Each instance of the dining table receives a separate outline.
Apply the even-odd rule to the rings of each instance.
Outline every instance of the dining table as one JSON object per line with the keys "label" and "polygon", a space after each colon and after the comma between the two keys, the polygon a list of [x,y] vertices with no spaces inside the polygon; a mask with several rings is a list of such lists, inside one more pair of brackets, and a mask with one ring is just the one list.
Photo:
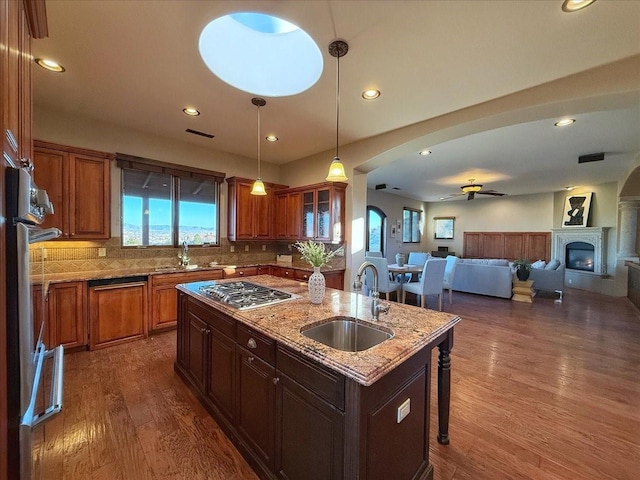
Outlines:
{"label": "dining table", "polygon": [[400,286],[400,290],[399,295],[402,295],[403,286],[405,279],[405,274],[409,273],[413,276],[414,272],[416,274],[423,272],[424,265],[409,264],[405,264],[401,266],[397,264],[389,264],[388,267],[389,272],[393,274],[398,274]]}

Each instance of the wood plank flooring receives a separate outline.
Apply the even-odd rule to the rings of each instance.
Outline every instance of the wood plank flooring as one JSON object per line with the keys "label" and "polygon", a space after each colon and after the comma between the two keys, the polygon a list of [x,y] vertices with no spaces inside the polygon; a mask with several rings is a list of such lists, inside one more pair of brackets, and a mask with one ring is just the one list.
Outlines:
{"label": "wood plank flooring", "polygon": [[[563,303],[555,303],[552,296],[538,295],[531,304],[454,292],[454,304],[444,303],[444,310],[459,314],[464,320],[456,327],[452,361],[451,445],[443,446],[434,441],[437,428],[436,409],[432,410],[430,454],[437,480],[531,479],[542,480],[632,480],[640,478],[640,313],[628,299],[608,297],[577,290],[567,290]],[[34,439],[34,480],[116,479],[191,480],[256,480],[254,473],[172,369],[175,355],[175,331],[103,350],[68,354],[65,358],[65,405],[62,415],[38,428]],[[436,402],[435,373],[432,406]]]}

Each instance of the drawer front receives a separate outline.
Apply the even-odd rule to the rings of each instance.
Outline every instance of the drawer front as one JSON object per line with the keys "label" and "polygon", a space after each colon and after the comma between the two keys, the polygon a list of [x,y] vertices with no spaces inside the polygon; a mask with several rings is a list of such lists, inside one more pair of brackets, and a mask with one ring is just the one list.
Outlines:
{"label": "drawer front", "polygon": [[237,331],[237,343],[251,353],[259,357],[271,365],[275,365],[276,353],[275,341],[267,337],[244,325],[240,324],[239,323]]}
{"label": "drawer front", "polygon": [[250,276],[258,275],[258,267],[243,267],[239,268],[236,268],[234,273],[229,274],[225,273],[223,278],[234,278]]}
{"label": "drawer front", "polygon": [[281,267],[277,267],[276,266],[277,270],[276,272],[275,268],[273,274],[280,277],[294,279],[295,277],[295,272],[293,268]]}
{"label": "drawer front", "polygon": [[304,270],[300,270],[296,269],[295,271],[294,269],[294,279],[306,282],[308,282],[310,275],[314,272]]}
{"label": "drawer front", "polygon": [[344,412],[345,381],[343,376],[324,367],[314,363],[299,355],[285,347],[278,345],[277,348],[276,358],[277,370],[282,372],[292,379],[310,390],[321,398],[329,402]]}
{"label": "drawer front", "polygon": [[235,340],[236,336],[236,320],[222,313],[205,306],[196,300],[189,298],[189,310],[194,312],[198,317],[202,319],[210,326],[220,332]]}

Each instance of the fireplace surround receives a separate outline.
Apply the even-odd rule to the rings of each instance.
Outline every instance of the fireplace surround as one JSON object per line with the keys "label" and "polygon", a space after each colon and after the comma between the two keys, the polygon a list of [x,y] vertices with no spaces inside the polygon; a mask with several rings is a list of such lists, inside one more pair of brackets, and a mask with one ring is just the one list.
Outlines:
{"label": "fireplace surround", "polygon": [[575,227],[571,228],[552,229],[552,258],[565,262],[566,270],[575,272],[602,276],[607,275],[606,252],[606,235],[608,227]]}

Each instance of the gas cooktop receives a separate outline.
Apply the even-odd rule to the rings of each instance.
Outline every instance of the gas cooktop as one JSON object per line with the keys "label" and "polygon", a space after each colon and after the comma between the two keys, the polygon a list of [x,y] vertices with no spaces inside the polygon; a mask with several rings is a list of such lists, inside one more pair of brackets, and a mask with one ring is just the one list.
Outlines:
{"label": "gas cooktop", "polygon": [[240,310],[245,310],[274,304],[296,299],[301,297],[297,295],[245,281],[238,281],[229,283],[212,283],[201,286],[198,289],[200,293],[211,299]]}

